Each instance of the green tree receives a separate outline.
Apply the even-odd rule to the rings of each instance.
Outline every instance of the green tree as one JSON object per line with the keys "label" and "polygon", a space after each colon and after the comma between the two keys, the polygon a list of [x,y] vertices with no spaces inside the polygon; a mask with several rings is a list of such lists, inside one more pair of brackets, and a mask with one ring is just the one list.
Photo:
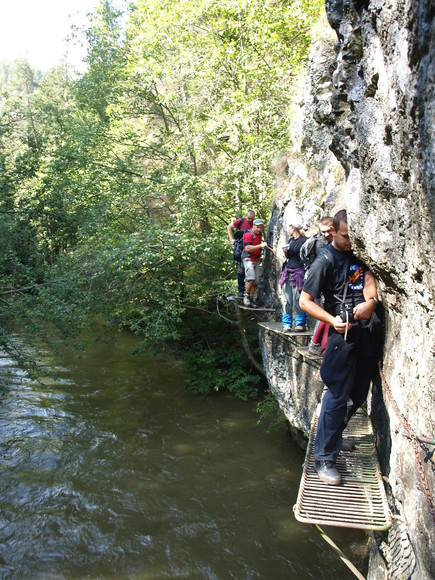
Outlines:
{"label": "green tree", "polygon": [[310,45],[310,28],[322,8],[319,0],[285,3],[278,0],[167,1],[137,0],[122,11],[102,0],[86,28],[88,72],[73,80],[64,66],[42,76],[22,62],[16,70],[4,69],[0,107],[1,179],[2,198],[0,208],[2,258],[0,264],[4,283],[13,288],[32,286],[32,294],[25,297],[27,310],[32,299],[36,314],[65,326],[66,321],[78,324],[101,318],[143,335],[144,347],[164,344],[179,348],[189,344],[188,363],[197,371],[191,382],[193,390],[203,393],[202,367],[214,366],[212,389],[237,385],[240,397],[256,391],[248,363],[231,359],[236,335],[215,313],[216,305],[235,284],[225,227],[235,214],[253,208],[267,220],[273,192],[270,168],[274,158],[289,147],[288,112],[294,78],[306,62]]}

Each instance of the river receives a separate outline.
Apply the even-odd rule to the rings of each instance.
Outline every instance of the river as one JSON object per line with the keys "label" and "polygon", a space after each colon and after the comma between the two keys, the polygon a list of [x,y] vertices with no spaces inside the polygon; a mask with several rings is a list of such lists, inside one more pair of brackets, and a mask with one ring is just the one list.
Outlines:
{"label": "river", "polygon": [[[71,349],[40,352],[40,361],[58,375],[41,384],[31,380],[7,355],[0,358],[0,382],[9,388],[0,400],[0,577],[18,579],[161,579],[166,578],[231,579],[350,579],[355,578],[313,527],[296,522],[293,514],[304,455],[285,430],[267,435],[256,423],[255,401],[246,403],[221,393],[205,398],[195,398],[186,390],[184,367],[169,357],[153,358],[143,354],[133,355],[131,351],[138,341],[128,333],[121,333],[116,340],[94,344],[79,356]],[[330,536],[360,569],[364,567],[367,539],[362,531],[328,528]]]}

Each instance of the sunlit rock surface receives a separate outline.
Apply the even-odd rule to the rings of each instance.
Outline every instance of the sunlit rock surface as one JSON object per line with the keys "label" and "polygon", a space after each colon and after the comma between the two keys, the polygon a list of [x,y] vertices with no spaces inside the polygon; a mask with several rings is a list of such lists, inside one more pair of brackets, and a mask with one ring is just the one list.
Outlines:
{"label": "sunlit rock surface", "polygon": [[[293,151],[276,161],[276,198],[267,236],[276,254],[268,253],[264,265],[261,293],[268,304],[280,307],[282,301],[278,280],[290,223],[296,219],[303,222],[309,233],[315,233],[318,217],[347,208],[354,251],[370,265],[376,275],[385,312],[386,339],[384,351],[384,373],[398,407],[415,434],[435,438],[434,312],[435,258],[434,252],[435,186],[434,136],[435,126],[435,64],[433,6],[430,1],[404,2],[326,0],[329,24],[313,46],[309,73],[303,80],[292,110]],[[423,489],[414,451],[405,433],[403,418],[398,416],[385,392],[375,385],[369,401],[383,473],[388,479],[392,510],[397,518],[388,537],[373,539],[369,578],[397,577],[423,579],[435,577],[435,528]],[[262,333],[262,352],[270,386],[289,420],[306,434],[321,391],[314,368],[305,369],[288,344]],[[434,491],[434,446],[420,451],[430,492]]]}

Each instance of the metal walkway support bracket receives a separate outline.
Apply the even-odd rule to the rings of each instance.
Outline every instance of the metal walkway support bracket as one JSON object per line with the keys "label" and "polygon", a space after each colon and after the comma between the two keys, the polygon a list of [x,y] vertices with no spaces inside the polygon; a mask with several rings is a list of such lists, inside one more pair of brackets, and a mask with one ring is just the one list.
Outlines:
{"label": "metal walkway support bracket", "polygon": [[318,411],[314,416],[297,501],[293,509],[297,520],[304,523],[371,530],[388,530],[391,525],[391,518],[375,446],[372,427],[369,417],[360,409],[352,418],[344,433],[344,439],[355,446],[353,451],[342,451],[337,458],[336,466],[342,477],[342,484],[338,486],[330,486],[320,481],[314,468],[313,447],[317,429]]}

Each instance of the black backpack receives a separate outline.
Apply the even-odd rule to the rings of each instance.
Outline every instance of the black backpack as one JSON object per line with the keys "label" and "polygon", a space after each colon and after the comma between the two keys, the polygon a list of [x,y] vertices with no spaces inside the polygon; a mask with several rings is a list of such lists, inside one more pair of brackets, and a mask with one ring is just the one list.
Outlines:
{"label": "black backpack", "polygon": [[302,246],[300,250],[300,257],[303,264],[305,270],[308,270],[313,262],[317,256],[325,251],[329,244],[322,235],[317,234],[317,235],[310,237]]}
{"label": "black backpack", "polygon": [[318,239],[318,235],[310,237],[308,240],[307,239],[301,247],[300,252],[300,257],[302,262],[305,269],[308,270],[315,258],[317,254],[316,250],[316,246]]}
{"label": "black backpack", "polygon": [[246,232],[250,231],[249,227],[248,229],[238,229],[234,234],[235,244],[234,242],[233,249],[233,260],[237,262],[241,262],[242,260],[243,244],[243,237]]}

